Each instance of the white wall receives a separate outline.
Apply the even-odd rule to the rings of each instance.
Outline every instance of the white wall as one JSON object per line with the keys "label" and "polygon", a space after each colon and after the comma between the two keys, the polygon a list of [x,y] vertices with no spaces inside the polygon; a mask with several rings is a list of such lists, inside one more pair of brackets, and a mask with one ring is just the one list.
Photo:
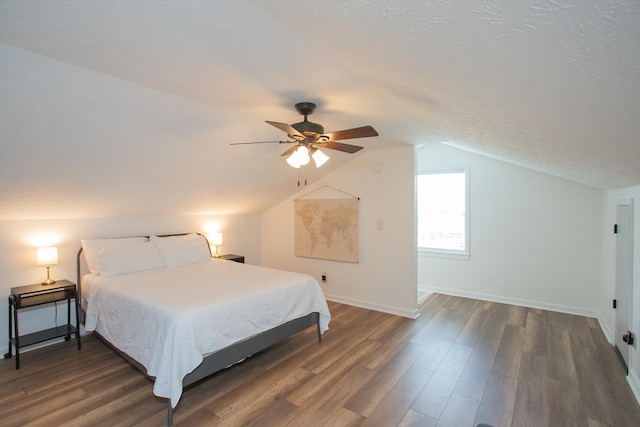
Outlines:
{"label": "white wall", "polygon": [[[59,264],[51,267],[51,275],[53,279],[66,279],[76,282],[76,258],[81,239],[189,232],[205,232],[217,227],[223,233],[224,241],[220,249],[220,253],[233,253],[244,255],[248,263],[261,264],[260,223],[260,215],[219,215],[215,216],[196,216],[128,218],[39,220],[0,220],[0,295],[4,295],[0,300],[0,343],[6,344],[8,340],[7,297],[11,287],[39,283],[47,277],[45,268],[36,265],[36,242],[43,237],[50,236],[53,245],[58,246],[59,256]],[[55,309],[51,306],[45,306],[34,309],[20,310],[20,333],[23,334],[55,326]],[[58,324],[66,322],[66,309],[58,309]]]}
{"label": "white wall", "polygon": [[418,170],[465,165],[470,165],[470,260],[466,261],[418,256],[418,283],[421,288],[442,292],[555,310],[596,316],[600,307],[600,267],[602,211],[602,191],[440,144],[420,148],[416,153]]}
{"label": "white wall", "polygon": [[[323,179],[310,185],[263,214],[262,226],[263,262],[267,266],[311,274],[320,282],[321,274],[326,272],[328,281],[322,285],[327,299],[410,317],[416,316],[416,286],[414,206],[414,146],[368,151]],[[348,263],[298,257],[294,256],[294,200],[325,185],[359,197],[359,263]],[[383,230],[377,230],[378,220],[382,220]],[[381,166],[381,171],[375,172],[375,165]]]}
{"label": "white wall", "polygon": [[615,319],[615,312],[612,308],[611,302],[615,295],[615,239],[612,229],[615,222],[616,204],[618,200],[634,199],[634,213],[633,220],[634,226],[633,237],[633,257],[632,262],[633,274],[632,319],[631,330],[636,336],[636,344],[629,348],[629,373],[628,380],[637,398],[640,402],[640,354],[637,341],[640,336],[640,210],[637,205],[640,198],[640,186],[618,190],[605,192],[603,207],[603,237],[602,276],[601,280],[602,284],[600,303],[599,307],[606,321],[615,334],[621,334],[625,331],[614,331]]}

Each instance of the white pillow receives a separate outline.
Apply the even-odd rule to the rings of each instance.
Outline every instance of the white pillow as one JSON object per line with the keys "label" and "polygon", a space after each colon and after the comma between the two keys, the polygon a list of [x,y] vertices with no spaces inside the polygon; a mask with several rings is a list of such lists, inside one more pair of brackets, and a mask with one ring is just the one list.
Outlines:
{"label": "white pillow", "polygon": [[84,255],[89,271],[94,274],[98,274],[97,271],[96,259],[97,253],[100,249],[109,247],[112,248],[120,248],[136,244],[142,242],[147,242],[149,239],[145,237],[134,237],[130,238],[97,239],[85,240],[81,240]]}
{"label": "white pillow", "polygon": [[174,267],[207,262],[211,260],[211,253],[205,237],[194,233],[185,235],[164,237],[154,236],[149,237],[153,243],[155,243],[167,267]]}
{"label": "white pillow", "polygon": [[151,242],[137,242],[137,243],[121,247],[105,247],[98,250],[96,258],[96,267],[98,274],[105,276],[113,276],[131,273],[156,269],[165,267],[164,261],[155,244]]}

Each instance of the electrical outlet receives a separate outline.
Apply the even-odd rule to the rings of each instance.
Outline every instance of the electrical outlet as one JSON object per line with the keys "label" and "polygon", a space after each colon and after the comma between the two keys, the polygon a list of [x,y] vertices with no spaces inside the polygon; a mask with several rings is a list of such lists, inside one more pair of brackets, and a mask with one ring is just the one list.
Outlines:
{"label": "electrical outlet", "polygon": [[324,283],[328,282],[327,281],[327,276],[324,272],[321,276],[321,281]]}

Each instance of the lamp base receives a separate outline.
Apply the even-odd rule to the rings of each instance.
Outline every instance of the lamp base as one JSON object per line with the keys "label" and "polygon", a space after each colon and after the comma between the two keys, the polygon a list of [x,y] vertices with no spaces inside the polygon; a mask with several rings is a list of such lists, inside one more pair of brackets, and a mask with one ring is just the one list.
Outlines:
{"label": "lamp base", "polygon": [[45,285],[51,285],[55,283],[55,280],[51,279],[50,276],[50,266],[46,266],[47,272],[47,279],[40,284]]}

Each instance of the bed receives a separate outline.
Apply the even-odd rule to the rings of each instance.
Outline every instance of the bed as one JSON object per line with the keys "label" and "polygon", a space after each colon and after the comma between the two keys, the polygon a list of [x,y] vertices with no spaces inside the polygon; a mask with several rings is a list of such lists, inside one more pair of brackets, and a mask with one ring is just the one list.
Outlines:
{"label": "bed", "polygon": [[168,399],[168,425],[172,424],[173,411],[181,397],[183,388],[311,326],[316,326],[319,341],[329,325],[330,313],[322,291],[316,280],[307,275],[212,258],[205,236],[193,233],[182,235],[83,240],[77,259],[79,297],[86,331],[92,331],[129,359],[146,374],[154,379],[153,394]]}

